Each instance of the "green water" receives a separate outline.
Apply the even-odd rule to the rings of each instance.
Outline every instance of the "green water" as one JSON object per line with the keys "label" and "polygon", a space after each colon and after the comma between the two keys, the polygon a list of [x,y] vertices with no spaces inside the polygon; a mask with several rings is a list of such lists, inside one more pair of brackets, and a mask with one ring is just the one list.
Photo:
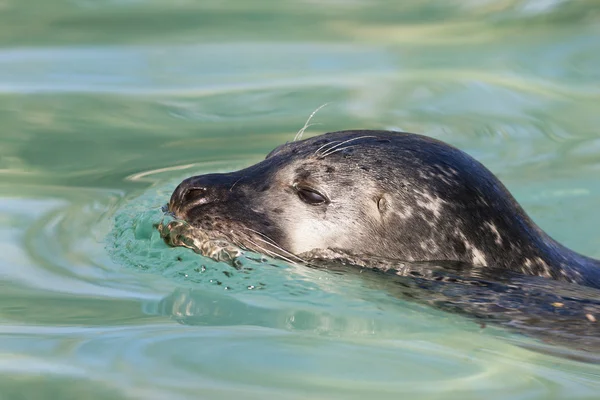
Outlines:
{"label": "green water", "polygon": [[595,0],[375,1],[26,0],[0,0],[0,399],[183,399],[187,398],[258,399],[352,398],[469,399],[600,399],[600,367],[522,348],[533,340],[396,298],[368,277],[308,269],[279,262],[246,259],[239,270],[203,259],[184,249],[167,249],[152,228],[176,183],[193,174],[236,169],[258,161],[275,146],[291,139],[314,109],[327,102],[307,134],[354,128],[392,128],[427,134],[456,145],[480,160],[502,179],[540,226],[561,242],[583,253],[600,259],[600,135],[600,6]]}

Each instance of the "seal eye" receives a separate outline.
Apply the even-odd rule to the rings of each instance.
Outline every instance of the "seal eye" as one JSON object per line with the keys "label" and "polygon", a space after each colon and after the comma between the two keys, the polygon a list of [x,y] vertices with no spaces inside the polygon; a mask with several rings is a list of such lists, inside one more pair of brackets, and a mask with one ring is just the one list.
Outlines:
{"label": "seal eye", "polygon": [[328,199],[320,193],[313,189],[304,187],[300,187],[296,186],[297,193],[299,198],[304,202],[311,205],[318,205],[323,204],[328,202]]}

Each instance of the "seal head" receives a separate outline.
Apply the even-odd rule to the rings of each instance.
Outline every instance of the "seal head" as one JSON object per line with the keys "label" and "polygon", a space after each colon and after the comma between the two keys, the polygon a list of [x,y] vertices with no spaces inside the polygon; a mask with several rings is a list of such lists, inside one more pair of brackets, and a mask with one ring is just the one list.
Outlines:
{"label": "seal head", "polygon": [[480,163],[462,151],[447,144],[424,136],[400,132],[359,130],[335,132],[283,145],[275,149],[261,162],[236,172],[196,176],[184,180],[174,192],[169,203],[169,209],[173,214],[209,236],[225,239],[243,248],[287,259],[308,259],[318,250],[330,249],[356,255],[368,255],[406,261],[423,261],[444,260],[464,262],[483,267],[503,268],[522,273],[600,287],[600,263],[570,250],[550,238],[530,219],[499,180]]}

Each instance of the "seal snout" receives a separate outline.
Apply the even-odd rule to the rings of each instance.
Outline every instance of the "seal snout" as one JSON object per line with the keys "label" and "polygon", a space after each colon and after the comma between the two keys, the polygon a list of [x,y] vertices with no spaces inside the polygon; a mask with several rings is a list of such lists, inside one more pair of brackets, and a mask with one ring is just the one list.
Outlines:
{"label": "seal snout", "polygon": [[178,185],[171,197],[169,204],[169,210],[175,213],[183,213],[188,210],[193,206],[197,206],[214,201],[214,191],[210,186],[197,181],[196,176],[185,180]]}
{"label": "seal snout", "polygon": [[174,191],[169,202],[169,210],[177,215],[184,218],[188,212],[197,207],[224,200],[227,198],[226,194],[229,181],[227,174],[209,174],[205,175],[195,176],[182,181]]}

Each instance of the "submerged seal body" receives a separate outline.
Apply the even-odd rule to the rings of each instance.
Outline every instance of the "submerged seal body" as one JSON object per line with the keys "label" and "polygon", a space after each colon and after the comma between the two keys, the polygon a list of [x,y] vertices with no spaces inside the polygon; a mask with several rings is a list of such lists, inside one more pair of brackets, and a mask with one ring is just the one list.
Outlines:
{"label": "submerged seal body", "polygon": [[288,259],[307,259],[316,249],[329,249],[357,255],[367,255],[405,261],[458,261],[482,267],[497,268],[600,288],[600,262],[567,249],[543,232],[528,216],[498,179],[480,163],[462,151],[438,140],[415,134],[385,131],[356,130],[335,132],[285,144],[275,149],[261,162],[236,172],[196,176],[184,180],[173,193],[168,208],[173,214],[209,236],[224,239],[243,248]]}

